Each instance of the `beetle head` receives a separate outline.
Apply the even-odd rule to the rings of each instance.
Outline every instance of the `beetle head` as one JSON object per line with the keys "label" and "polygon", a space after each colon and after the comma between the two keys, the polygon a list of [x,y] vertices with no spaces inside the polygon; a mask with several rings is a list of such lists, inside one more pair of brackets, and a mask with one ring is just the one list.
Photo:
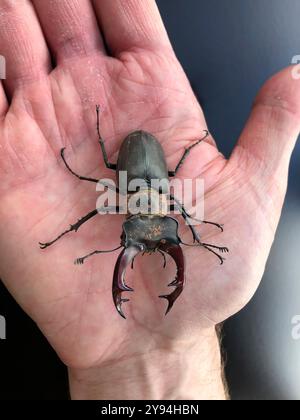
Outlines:
{"label": "beetle head", "polygon": [[168,253],[176,263],[177,273],[175,280],[169,284],[176,288],[171,294],[159,296],[168,300],[168,305],[167,312],[170,310],[174,302],[180,294],[182,290],[184,282],[184,262],[182,250],[180,246],[180,240],[178,236],[178,222],[174,219],[170,217],[152,216],[145,216],[139,215],[137,216],[132,216],[124,222],[123,226],[122,241],[124,248],[120,254],[114,269],[113,286],[113,298],[116,308],[121,316],[125,318],[124,314],[121,307],[123,302],[129,300],[121,297],[123,291],[132,291],[132,289],[125,284],[124,276],[127,267],[140,252],[151,252],[159,250],[163,253]]}
{"label": "beetle head", "polygon": [[179,245],[180,241],[178,234],[178,221],[170,217],[165,217],[149,215],[138,215],[131,217],[124,222],[123,227],[122,242],[125,247],[136,246],[145,252],[152,252],[166,244],[175,245]]}

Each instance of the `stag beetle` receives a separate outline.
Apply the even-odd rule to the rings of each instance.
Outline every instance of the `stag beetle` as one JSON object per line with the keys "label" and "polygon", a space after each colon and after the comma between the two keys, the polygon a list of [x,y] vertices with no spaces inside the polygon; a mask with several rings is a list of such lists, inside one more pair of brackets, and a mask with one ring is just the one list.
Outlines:
{"label": "stag beetle", "polygon": [[[125,319],[121,306],[123,302],[127,302],[129,299],[122,298],[122,292],[134,290],[126,285],[124,278],[127,266],[133,263],[134,258],[140,253],[151,253],[156,251],[162,254],[164,258],[164,268],[166,264],[165,253],[170,255],[175,262],[177,271],[175,279],[168,285],[176,288],[170,294],[158,296],[167,299],[168,303],[166,314],[170,311],[175,301],[181,293],[185,284],[184,259],[182,249],[180,245],[197,246],[203,247],[217,256],[223,265],[224,258],[212,249],[216,249],[222,252],[229,252],[228,248],[220,247],[202,242],[195,228],[191,223],[193,217],[189,215],[177,198],[169,194],[169,177],[174,177],[191,150],[209,136],[209,132],[205,131],[205,136],[186,148],[174,171],[168,171],[163,150],[157,139],[152,135],[144,131],[134,131],[126,137],[121,146],[116,164],[109,162],[104,143],[100,133],[99,122],[99,114],[100,108],[97,104],[96,110],[97,116],[97,122],[96,126],[104,162],[107,168],[116,171],[117,175],[122,171],[127,171],[127,183],[136,178],[144,179],[147,188],[140,189],[133,194],[139,198],[146,194],[150,197],[149,204],[156,200],[158,202],[167,195],[173,203],[169,205],[169,211],[177,209],[185,220],[192,233],[194,244],[185,244],[178,235],[178,221],[159,208],[148,213],[132,214],[129,207],[123,227],[121,238],[121,245],[111,250],[100,251],[98,250],[75,260],[75,264],[83,264],[88,257],[101,253],[110,252],[123,248],[118,258],[114,269],[112,290],[113,300],[118,313]],[[76,231],[87,221],[99,213],[99,209],[95,209],[80,219],[52,241],[45,243],[39,243],[41,249],[45,249],[69,232]],[[81,180],[97,183],[100,180],[79,175],[71,169],[64,156],[65,147],[61,151],[62,159],[68,171]],[[151,185],[151,179],[161,180],[159,190],[155,190]],[[202,220],[201,223],[214,225],[223,231],[223,225]],[[120,194],[118,186],[115,191]],[[128,195],[132,194],[127,188]],[[114,211],[118,212],[118,205]]]}

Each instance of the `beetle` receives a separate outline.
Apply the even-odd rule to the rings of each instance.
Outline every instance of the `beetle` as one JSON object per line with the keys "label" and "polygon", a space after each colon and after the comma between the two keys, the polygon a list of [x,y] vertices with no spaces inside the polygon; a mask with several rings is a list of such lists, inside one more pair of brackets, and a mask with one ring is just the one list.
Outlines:
{"label": "beetle", "polygon": [[[209,136],[209,132],[205,130],[205,135],[185,149],[174,171],[168,171],[164,153],[159,141],[151,134],[143,130],[131,132],[121,144],[116,164],[109,162],[104,142],[100,133],[99,115],[100,107],[96,105],[97,122],[96,126],[104,162],[107,168],[116,171],[117,175],[126,170],[127,176],[126,192],[128,196],[138,201],[146,197],[149,207],[148,212],[143,211],[136,213],[131,211],[129,205],[125,220],[122,227],[121,242],[120,246],[111,250],[97,250],[75,260],[75,264],[83,264],[86,259],[93,255],[103,253],[115,251],[122,248],[114,269],[112,290],[113,300],[118,313],[125,319],[121,304],[129,300],[122,297],[123,292],[133,291],[133,289],[126,285],[124,278],[126,269],[129,265],[133,265],[134,258],[141,253],[160,252],[164,258],[164,268],[166,265],[166,254],[170,255],[176,265],[176,277],[169,285],[175,288],[170,294],[158,296],[167,299],[168,303],[166,315],[170,310],[182,291],[185,283],[185,268],[184,257],[181,245],[196,246],[203,247],[217,256],[223,265],[224,258],[214,250],[217,250],[222,253],[230,252],[227,247],[222,247],[202,242],[200,236],[190,221],[195,218],[190,216],[178,199],[169,193],[169,178],[175,176],[191,150]],[[169,207],[169,212],[178,209],[192,233],[194,244],[185,244],[178,235],[178,220],[170,216],[168,211],[162,211],[160,204],[161,200],[168,196],[172,202]],[[49,247],[69,232],[76,232],[86,222],[99,213],[99,209],[94,209],[71,226],[53,240],[45,243],[39,243],[41,250]],[[100,180],[79,175],[71,168],[65,158],[65,147],[61,151],[61,157],[66,167],[71,174],[81,180],[97,183]],[[145,182],[144,186],[133,193],[129,189],[130,182],[138,178]],[[217,223],[201,220],[201,223],[213,225],[223,231],[223,226]],[[153,187],[151,181],[155,179],[160,180],[159,188]],[[119,186],[115,190],[118,194],[122,193]],[[118,212],[121,209],[117,206],[114,211]]]}

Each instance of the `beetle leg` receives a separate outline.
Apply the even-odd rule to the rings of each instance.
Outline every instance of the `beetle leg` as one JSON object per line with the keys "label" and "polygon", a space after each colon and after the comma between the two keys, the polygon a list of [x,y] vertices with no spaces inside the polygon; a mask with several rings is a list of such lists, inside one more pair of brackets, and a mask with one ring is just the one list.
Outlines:
{"label": "beetle leg", "polygon": [[215,255],[219,258],[221,266],[224,263],[225,259],[225,258],[220,255],[211,249],[210,250],[209,246],[220,249],[221,252],[229,252],[228,248],[225,247],[223,248],[218,247],[211,245],[201,243],[200,246],[204,247],[206,249]]}
{"label": "beetle leg", "polygon": [[214,248],[219,250],[222,252],[229,252],[229,249],[226,247],[219,247],[214,245],[203,243],[202,243],[201,239],[193,225],[190,224],[188,219],[190,218],[184,213],[182,213],[182,215],[191,231],[193,236],[193,241],[198,243],[198,245],[188,244],[187,244],[182,241],[180,242],[184,245],[189,246],[201,246],[203,247],[218,257],[220,261],[221,265],[222,265],[225,259],[225,258],[220,255],[211,249],[209,248]]}
{"label": "beetle leg", "polygon": [[93,178],[82,176],[76,173],[69,165],[65,158],[64,154],[65,148],[64,148],[62,149],[61,150],[61,156],[66,167],[71,174],[78,178],[78,179],[96,183],[99,183],[103,185],[109,189],[117,193],[121,193],[119,189],[119,188],[114,185],[103,182],[100,180]]}
{"label": "beetle leg", "polygon": [[224,231],[223,227],[224,225],[213,222],[202,220],[195,218],[188,214],[184,207],[174,196],[170,195],[171,200],[174,200],[176,203],[176,205],[172,204],[170,206],[170,211],[175,211],[173,210],[178,209],[183,217],[185,216],[190,219],[197,221],[203,224],[208,224],[213,225],[219,228],[221,231],[222,232]]}
{"label": "beetle leg", "polygon": [[211,252],[212,253],[217,256],[220,260],[220,262],[221,266],[224,262],[225,260],[226,259],[211,249],[212,248],[218,249],[220,252],[224,253],[228,253],[229,251],[230,250],[226,247],[221,247],[205,243],[201,243],[200,245]]}
{"label": "beetle leg", "polygon": [[106,153],[105,145],[100,133],[100,129],[99,116],[100,106],[98,105],[96,106],[97,120],[97,131],[99,139],[99,144],[100,142],[101,149],[103,156],[104,161],[107,168],[114,170],[116,170],[116,164],[110,163],[108,160],[107,151]]}
{"label": "beetle leg", "polygon": [[48,247],[57,241],[66,234],[73,231],[77,232],[80,226],[90,219],[98,214],[98,213],[97,209],[95,209],[77,221],[75,224],[71,225],[70,224],[70,228],[66,230],[58,236],[53,240],[49,242],[45,243],[43,243],[39,242],[40,248],[43,249],[47,248]]}
{"label": "beetle leg", "polygon": [[221,265],[222,265],[225,259],[220,255],[208,247],[218,248],[221,252],[229,252],[229,249],[225,247],[219,247],[212,245],[202,243],[202,242],[199,235],[198,234],[193,225],[190,224],[187,217],[183,214],[182,214],[185,219],[187,224],[191,231],[193,235],[193,241],[198,243],[198,245],[191,244],[187,244],[181,241],[182,244],[189,246],[201,246],[203,247],[218,257],[220,261]]}
{"label": "beetle leg", "polygon": [[217,249],[218,250],[223,253],[228,253],[229,251],[230,250],[226,247],[221,247],[210,244],[205,243],[201,243],[202,246],[204,246]]}
{"label": "beetle leg", "polygon": [[[184,213],[182,213],[183,218],[185,219],[186,223],[191,231],[193,236],[193,242],[197,242],[199,243],[201,242],[200,237],[197,232],[193,225],[189,222],[189,220],[188,216]],[[173,205],[169,206],[172,208]]]}
{"label": "beetle leg", "polygon": [[175,290],[171,293],[167,295],[161,295],[158,297],[163,298],[168,300],[168,305],[165,315],[169,312],[173,305],[175,301],[181,293],[183,289],[185,281],[184,274],[184,256],[181,247],[178,245],[173,245],[165,244],[160,246],[160,249],[164,252],[168,253],[172,257],[176,264],[177,274],[176,272],[176,277],[168,286],[174,286]]}
{"label": "beetle leg", "polygon": [[[225,247],[216,247],[218,246],[202,243],[201,239],[193,225],[190,224],[187,217],[183,214],[182,214],[186,221],[193,235],[193,241],[198,243],[200,245],[190,245],[193,246],[201,246],[203,247],[212,253],[219,258],[220,262],[221,266],[225,260],[226,259],[211,249],[210,248],[210,247],[218,249],[222,252],[229,252],[229,249]],[[186,244],[181,241],[181,243],[188,246],[190,244]]]}
{"label": "beetle leg", "polygon": [[224,263],[225,259],[225,258],[220,255],[216,252],[214,250],[210,249],[210,247],[215,248],[220,250],[220,252],[225,252],[225,253],[229,252],[229,249],[226,247],[220,247],[213,245],[202,243],[200,240],[197,245],[195,244],[188,244],[181,241],[181,244],[186,245],[184,246],[199,247],[197,246],[203,247],[212,253],[219,258],[221,266]]}
{"label": "beetle leg", "polygon": [[68,233],[73,231],[77,232],[81,225],[96,215],[101,211],[106,213],[106,215],[109,211],[113,211],[117,213],[122,209],[118,206],[107,206],[107,207],[96,209],[92,211],[80,219],[74,224],[69,226],[71,227],[70,228],[66,230],[58,236],[53,240],[49,242],[45,243],[39,242],[40,248],[44,249],[50,246],[61,238]]}
{"label": "beetle leg", "polygon": [[181,167],[185,160],[188,154],[190,153],[191,149],[195,147],[209,136],[209,132],[206,130],[204,130],[205,134],[205,136],[197,141],[187,148],[185,149],[183,154],[174,171],[168,171],[168,176],[171,177],[175,176],[179,169]]}
{"label": "beetle leg", "polygon": [[113,300],[116,308],[119,314],[124,318],[126,318],[123,312],[121,307],[123,302],[129,301],[129,299],[123,299],[121,296],[122,292],[127,291],[133,291],[133,289],[127,286],[124,279],[126,268],[132,261],[137,254],[141,251],[141,248],[136,246],[132,246],[123,249],[118,258],[115,266],[113,278],[113,283],[112,290]]}
{"label": "beetle leg", "polygon": [[113,252],[121,248],[123,246],[121,245],[116,248],[109,250],[97,250],[90,253],[83,257],[81,257],[77,258],[74,262],[75,265],[79,265],[83,264],[85,260],[91,256],[102,253],[108,253]]}
{"label": "beetle leg", "polygon": [[74,172],[69,165],[66,160],[64,154],[65,148],[62,148],[60,154],[61,152],[61,157],[66,167],[71,174],[78,178],[78,179],[87,181],[91,182],[98,183],[99,180],[96,179],[83,176],[80,175]]}

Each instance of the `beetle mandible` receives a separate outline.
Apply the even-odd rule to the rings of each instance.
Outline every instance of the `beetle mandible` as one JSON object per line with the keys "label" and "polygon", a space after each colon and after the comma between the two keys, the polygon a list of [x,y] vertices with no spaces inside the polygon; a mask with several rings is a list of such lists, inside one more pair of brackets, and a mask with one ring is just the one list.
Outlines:
{"label": "beetle mandible", "polygon": [[[124,278],[127,266],[133,263],[134,258],[140,253],[151,253],[156,251],[162,254],[164,258],[164,268],[166,264],[165,254],[169,254],[175,262],[177,271],[175,279],[168,285],[176,288],[170,294],[158,296],[168,300],[167,314],[182,291],[185,283],[185,271],[184,256],[180,245],[197,246],[203,247],[217,256],[223,265],[224,258],[213,249],[228,253],[228,248],[205,243],[202,242],[195,228],[189,221],[194,218],[190,216],[178,199],[170,194],[168,181],[169,177],[174,177],[185,160],[191,150],[209,136],[209,132],[205,130],[205,134],[200,140],[196,141],[184,150],[181,158],[173,171],[168,171],[165,157],[162,147],[156,138],[148,132],[142,131],[136,131],[129,134],[124,140],[121,146],[116,164],[109,162],[104,143],[100,134],[99,121],[99,114],[100,108],[97,104],[96,108],[97,118],[97,131],[104,161],[107,168],[116,171],[117,175],[122,171],[127,171],[127,193],[129,197],[142,198],[145,194],[149,197],[149,212],[132,213],[129,205],[121,236],[121,245],[112,250],[102,251],[98,250],[75,260],[75,264],[83,264],[85,260],[92,255],[114,251],[123,248],[117,260],[114,270],[112,292],[114,304],[120,315],[125,318],[122,308],[122,303],[129,300],[122,297],[122,292],[134,290],[126,285]],[[185,244],[178,235],[178,221],[160,209],[160,200],[167,195],[172,203],[169,207],[170,212],[177,209],[185,220],[192,233],[194,244]],[[99,209],[94,209],[71,226],[52,241],[44,243],[39,243],[41,249],[45,249],[70,232],[75,232],[87,221],[99,213]],[[68,171],[81,180],[97,183],[100,180],[79,175],[71,169],[65,158],[64,147],[61,151],[62,159]],[[146,187],[133,193],[128,190],[128,183],[137,178],[144,180]],[[151,179],[161,180],[159,190],[152,187]],[[223,231],[223,226],[219,224],[202,220],[201,223],[214,225]],[[118,187],[114,190],[118,193],[122,193]],[[121,209],[117,206],[114,210],[117,212]],[[152,205],[156,199],[158,205]]]}

